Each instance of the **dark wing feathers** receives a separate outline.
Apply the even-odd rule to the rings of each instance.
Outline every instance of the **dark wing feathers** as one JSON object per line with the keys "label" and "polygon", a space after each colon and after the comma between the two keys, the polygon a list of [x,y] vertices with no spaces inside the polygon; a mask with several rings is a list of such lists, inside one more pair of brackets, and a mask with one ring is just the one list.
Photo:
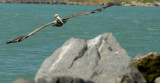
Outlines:
{"label": "dark wing feathers", "polygon": [[107,5],[107,6],[94,10],[90,12],[87,12],[78,14],[74,14],[70,16],[64,18],[62,19],[67,19],[78,16],[82,15],[86,15],[95,13],[103,11],[105,9],[114,5],[115,4],[111,3]]}
{"label": "dark wing feathers", "polygon": [[34,34],[40,30],[44,28],[49,25],[53,24],[57,21],[53,21],[40,27],[36,29],[27,35],[19,37],[11,41],[7,41],[6,44],[15,43],[20,42],[25,39]]}
{"label": "dark wing feathers", "polygon": [[55,24],[56,22],[57,21],[53,21],[40,27],[36,29],[27,35],[28,36],[30,36],[34,34],[40,30],[52,24]]}
{"label": "dark wing feathers", "polygon": [[6,44],[15,43],[20,42],[28,37],[29,36],[22,36],[20,37],[19,37],[11,41],[7,41]]}

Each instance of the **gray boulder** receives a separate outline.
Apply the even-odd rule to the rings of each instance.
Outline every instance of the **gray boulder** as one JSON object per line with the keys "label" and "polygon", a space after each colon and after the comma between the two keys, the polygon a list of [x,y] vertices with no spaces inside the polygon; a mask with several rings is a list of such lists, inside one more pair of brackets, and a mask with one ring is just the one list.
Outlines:
{"label": "gray boulder", "polygon": [[67,41],[58,49],[50,56],[47,58],[45,60],[38,71],[35,78],[35,82],[38,83],[38,80],[47,77],[60,77],[67,76],[77,78],[82,78],[83,80],[87,80],[91,81],[95,83],[146,83],[145,79],[143,77],[135,65],[132,60],[128,55],[126,51],[120,45],[112,34],[113,33],[107,33],[100,35],[93,39],[89,40],[85,40],[76,38],[72,38]]}

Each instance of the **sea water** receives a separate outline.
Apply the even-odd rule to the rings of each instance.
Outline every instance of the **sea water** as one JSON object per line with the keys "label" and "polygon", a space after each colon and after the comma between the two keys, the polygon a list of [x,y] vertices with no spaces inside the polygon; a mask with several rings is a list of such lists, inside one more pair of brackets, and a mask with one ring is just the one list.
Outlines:
{"label": "sea water", "polygon": [[55,20],[54,16],[57,12],[61,18],[74,14],[86,12],[94,10],[104,6],[87,6],[65,5],[53,5],[31,4],[0,4],[0,83],[10,83],[14,80],[19,77],[23,77],[28,79],[34,81],[34,77],[37,71],[40,67],[45,58],[49,56],[67,40],[72,37],[84,39],[86,40],[94,38],[100,34],[107,33],[113,33],[113,34],[122,46],[132,58],[139,53],[160,52],[160,7],[130,7],[114,6],[107,9],[101,12],[89,15],[76,17],[69,19],[65,25],[61,27],[57,27],[49,26],[43,29],[32,36],[19,43],[9,44],[5,44],[5,42],[11,40],[20,36],[23,36],[29,33],[35,29],[51,21]]}

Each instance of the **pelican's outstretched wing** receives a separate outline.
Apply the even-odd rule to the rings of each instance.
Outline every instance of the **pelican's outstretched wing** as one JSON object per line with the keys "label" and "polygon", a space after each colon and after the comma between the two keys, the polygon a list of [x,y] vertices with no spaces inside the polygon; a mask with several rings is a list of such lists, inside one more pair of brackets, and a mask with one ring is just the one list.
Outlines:
{"label": "pelican's outstretched wing", "polygon": [[[54,21],[53,21],[40,27],[36,29],[32,32],[27,35],[19,37],[11,41],[6,42],[6,44],[15,43],[20,42],[25,39],[34,34],[45,27],[52,24],[56,24],[56,20]],[[86,15],[99,12],[104,10],[105,9],[114,5],[115,4],[111,3],[106,6],[95,10],[94,10],[90,12],[82,13],[78,14],[74,14],[70,16],[66,17],[61,20],[64,20],[66,23],[67,19],[68,19],[73,17],[82,15]],[[58,26],[58,25],[57,24],[57,26]]]}
{"label": "pelican's outstretched wing", "polygon": [[67,19],[78,16],[82,15],[86,15],[95,13],[103,11],[105,9],[114,5],[113,3],[110,3],[108,4],[104,7],[94,10],[90,12],[81,13],[77,14],[74,14],[64,18],[62,19]]}
{"label": "pelican's outstretched wing", "polygon": [[25,39],[34,34],[40,30],[44,28],[49,25],[54,24],[55,24],[56,21],[53,21],[40,27],[36,29],[27,35],[19,37],[11,41],[7,41],[6,44],[15,43],[20,42]]}

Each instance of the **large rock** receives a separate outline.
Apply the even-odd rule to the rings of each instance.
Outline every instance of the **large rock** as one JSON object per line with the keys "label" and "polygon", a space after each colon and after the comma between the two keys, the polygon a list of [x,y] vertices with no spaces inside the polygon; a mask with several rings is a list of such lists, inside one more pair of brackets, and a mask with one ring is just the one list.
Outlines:
{"label": "large rock", "polygon": [[41,67],[37,73],[35,78],[35,82],[38,83],[38,80],[47,77],[60,77],[67,76],[77,78],[82,78],[82,79],[91,81],[95,83],[146,83],[145,79],[142,76],[137,69],[137,68],[130,57],[129,57],[127,53],[120,45],[112,34],[113,33],[107,33],[100,35],[93,39],[87,41],[82,39],[72,38],[65,42],[63,46],[56,50],[50,57],[46,58],[46,59],[41,66]]}

